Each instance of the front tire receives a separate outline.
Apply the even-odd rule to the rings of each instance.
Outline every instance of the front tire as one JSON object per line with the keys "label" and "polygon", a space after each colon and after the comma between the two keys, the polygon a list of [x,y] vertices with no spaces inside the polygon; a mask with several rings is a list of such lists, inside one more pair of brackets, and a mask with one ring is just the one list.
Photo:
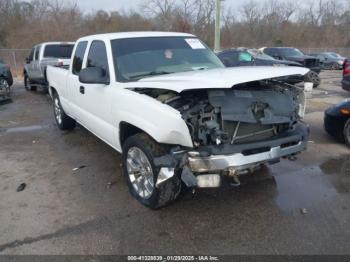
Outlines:
{"label": "front tire", "polygon": [[24,86],[27,91],[36,91],[36,87],[31,85],[30,80],[27,74],[24,74]]}
{"label": "front tire", "polygon": [[160,169],[154,166],[154,158],[166,154],[166,148],[156,142],[146,134],[137,134],[130,137],[124,142],[122,159],[123,163],[123,172],[126,178],[130,193],[142,204],[147,207],[154,209],[162,207],[176,200],[181,190],[181,182],[179,178],[176,174],[171,178],[158,186],[156,186],[159,171]]}
{"label": "front tire", "polygon": [[59,97],[57,93],[54,93],[53,98],[53,102],[54,114],[57,125],[61,130],[70,130],[74,129],[76,125],[76,121],[67,115],[66,114],[63,109],[60,102]]}

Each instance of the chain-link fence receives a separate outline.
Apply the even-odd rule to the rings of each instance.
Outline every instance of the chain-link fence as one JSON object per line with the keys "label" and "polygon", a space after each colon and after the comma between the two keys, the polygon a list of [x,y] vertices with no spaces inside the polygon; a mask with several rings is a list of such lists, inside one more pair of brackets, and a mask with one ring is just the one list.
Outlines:
{"label": "chain-link fence", "polygon": [[25,62],[25,58],[29,56],[30,50],[31,49],[0,49],[0,59],[10,66],[12,73],[15,78],[21,78],[23,74],[23,69]]}

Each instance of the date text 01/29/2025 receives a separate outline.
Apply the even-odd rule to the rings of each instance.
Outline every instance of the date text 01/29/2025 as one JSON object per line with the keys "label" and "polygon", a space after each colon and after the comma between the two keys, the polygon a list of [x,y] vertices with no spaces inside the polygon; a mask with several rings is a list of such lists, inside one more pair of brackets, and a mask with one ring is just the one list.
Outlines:
{"label": "date text 01/29/2025", "polygon": [[214,256],[208,256],[202,255],[204,256],[129,256],[127,257],[128,261],[220,261],[220,259],[218,257]]}

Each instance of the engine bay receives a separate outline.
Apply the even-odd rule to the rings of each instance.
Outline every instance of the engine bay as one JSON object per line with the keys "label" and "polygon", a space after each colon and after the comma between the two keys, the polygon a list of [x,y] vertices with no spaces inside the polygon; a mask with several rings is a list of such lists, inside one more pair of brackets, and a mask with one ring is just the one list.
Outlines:
{"label": "engine bay", "polygon": [[235,144],[241,144],[266,140],[274,137],[293,128],[294,125],[303,117],[305,110],[305,99],[303,90],[298,87],[282,82],[271,80],[267,80],[237,85],[230,89],[214,89],[189,90],[178,93],[172,91],[159,89],[146,89],[138,90],[138,92],[151,96],[159,101],[172,107],[180,112],[188,127],[195,147],[206,145]]}

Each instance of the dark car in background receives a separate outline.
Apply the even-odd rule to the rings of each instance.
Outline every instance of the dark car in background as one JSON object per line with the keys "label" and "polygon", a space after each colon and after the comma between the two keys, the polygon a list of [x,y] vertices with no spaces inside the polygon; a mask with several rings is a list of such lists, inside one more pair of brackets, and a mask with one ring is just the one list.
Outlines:
{"label": "dark car in background", "polygon": [[340,70],[344,67],[343,66],[345,58],[344,57],[336,56],[336,54],[334,53],[329,52],[325,52],[321,53],[313,53],[309,55],[318,58],[320,61],[320,65],[321,65],[323,69],[334,70]]}
{"label": "dark car in background", "polygon": [[302,64],[290,61],[278,60],[270,56],[265,54],[261,51],[256,49],[240,48],[235,48],[233,49],[229,49],[221,51],[217,55],[220,59],[227,67],[244,66],[300,66]]}
{"label": "dark car in background", "polygon": [[329,54],[337,58],[339,58],[344,60],[347,58],[337,53],[333,52],[326,52]]}
{"label": "dark car in background", "polygon": [[350,100],[347,100],[330,108],[326,110],[324,118],[324,126],[326,131],[332,136],[339,140],[344,142],[344,140],[346,144],[350,146]]}
{"label": "dark car in background", "polygon": [[304,67],[309,68],[311,71],[306,75],[305,81],[314,83],[314,87],[320,86],[321,81],[319,75],[318,75],[321,71],[320,60],[314,57],[306,55],[296,48],[288,47],[266,47],[261,49],[264,53],[276,59],[284,61],[291,61],[296,62],[300,64]]}
{"label": "dark car in background", "polygon": [[13,78],[11,73],[10,68],[4,61],[0,59],[0,96],[8,95],[10,91],[10,87],[12,86],[13,82]]}
{"label": "dark car in background", "polygon": [[[291,61],[277,60],[270,56],[265,54],[261,51],[257,49],[239,48],[233,48],[231,49],[224,50],[216,54],[219,58],[224,64],[227,67],[250,66],[274,66],[278,67],[283,66],[302,66],[301,64]],[[293,84],[298,83],[305,80],[299,76],[289,77],[288,82]]]}
{"label": "dark car in background", "polygon": [[342,88],[347,91],[350,91],[350,58],[349,58],[345,60],[343,66],[343,73]]}

